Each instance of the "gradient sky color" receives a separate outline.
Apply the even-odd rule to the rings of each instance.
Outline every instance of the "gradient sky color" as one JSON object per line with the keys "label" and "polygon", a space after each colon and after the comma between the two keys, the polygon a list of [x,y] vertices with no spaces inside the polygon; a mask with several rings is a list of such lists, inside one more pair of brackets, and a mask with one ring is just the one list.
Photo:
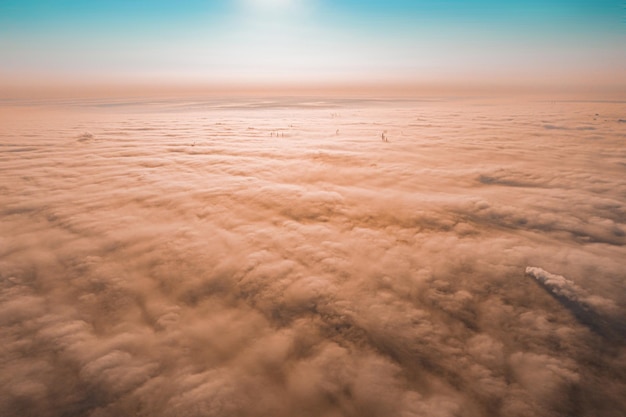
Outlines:
{"label": "gradient sky color", "polygon": [[0,6],[0,76],[12,82],[70,80],[78,82],[122,81],[204,83],[235,82],[418,82],[583,83],[614,85],[626,85],[626,13],[623,1],[591,0],[549,1],[501,1],[299,0],[222,0],[152,1],[2,0]]}

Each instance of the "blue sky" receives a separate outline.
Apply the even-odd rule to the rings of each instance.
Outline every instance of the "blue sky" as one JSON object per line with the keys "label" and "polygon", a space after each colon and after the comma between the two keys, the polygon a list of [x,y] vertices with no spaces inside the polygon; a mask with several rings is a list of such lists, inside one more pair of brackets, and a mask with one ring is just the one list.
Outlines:
{"label": "blue sky", "polygon": [[431,1],[317,0],[189,0],[185,1],[141,0],[78,1],[74,0],[0,0],[0,74],[10,78],[40,77],[91,80],[126,79],[182,80],[190,82],[312,80],[446,81],[514,80],[526,82],[578,82],[599,77],[617,83],[626,66],[626,13],[624,3],[619,1],[470,1],[448,0]]}

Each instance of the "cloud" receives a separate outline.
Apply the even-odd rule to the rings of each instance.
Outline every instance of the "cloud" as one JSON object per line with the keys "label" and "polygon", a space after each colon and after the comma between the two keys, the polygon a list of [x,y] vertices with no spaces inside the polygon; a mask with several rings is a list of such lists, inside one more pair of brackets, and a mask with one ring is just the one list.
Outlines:
{"label": "cloud", "polygon": [[597,296],[591,295],[572,281],[562,276],[550,273],[538,267],[527,267],[525,272],[534,278],[559,298],[563,298],[578,304],[585,309],[596,309],[608,314],[615,314],[617,309],[616,305],[612,300]]}
{"label": "cloud", "polygon": [[570,309],[579,320],[584,324],[588,325],[591,329],[608,338],[619,341],[624,339],[626,328],[622,321],[623,312],[613,300],[596,295],[591,294],[571,281],[559,275],[552,274],[538,267],[526,267],[526,274],[534,278],[560,301],[566,308]]}
{"label": "cloud", "polygon": [[[426,102],[290,100],[135,103],[113,107],[76,103],[62,107],[6,108],[0,117],[0,149],[2,205],[0,209],[0,393],[0,415],[49,416],[407,416],[620,416],[626,408],[625,353],[619,326],[626,302],[623,279],[624,226],[623,146],[619,124],[592,120],[597,111],[615,121],[620,110],[612,103],[563,103],[557,112],[551,103],[504,104],[445,101]],[[577,127],[590,123],[602,138],[591,144]],[[76,147],[76,139],[88,130],[96,138]],[[394,139],[387,145],[379,140],[383,129]],[[544,124],[569,128],[549,131]]]}

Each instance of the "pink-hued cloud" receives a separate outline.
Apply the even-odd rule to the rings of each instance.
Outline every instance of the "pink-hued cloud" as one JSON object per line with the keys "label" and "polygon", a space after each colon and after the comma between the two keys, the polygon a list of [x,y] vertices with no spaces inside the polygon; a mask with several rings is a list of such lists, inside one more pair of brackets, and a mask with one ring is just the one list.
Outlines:
{"label": "pink-hued cloud", "polygon": [[3,103],[0,120],[0,415],[7,416],[460,416],[622,416],[625,409],[624,345],[612,332],[599,333],[523,273],[528,272],[554,293],[597,310],[597,316],[612,320],[624,316],[625,196],[623,140],[626,128],[622,103],[451,98],[406,100],[305,97],[202,99],[192,96],[182,99],[90,99]]}

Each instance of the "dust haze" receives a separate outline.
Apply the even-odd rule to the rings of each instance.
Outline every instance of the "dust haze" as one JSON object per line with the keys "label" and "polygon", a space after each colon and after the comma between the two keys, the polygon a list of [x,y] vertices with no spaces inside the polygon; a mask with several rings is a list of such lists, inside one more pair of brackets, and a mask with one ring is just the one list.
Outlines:
{"label": "dust haze", "polygon": [[0,416],[15,416],[222,416],[433,416],[622,416],[626,411],[626,353],[624,320],[626,309],[626,109],[624,102],[445,99],[326,99],[318,98],[170,100],[52,100],[46,103],[3,101],[0,121]]}

